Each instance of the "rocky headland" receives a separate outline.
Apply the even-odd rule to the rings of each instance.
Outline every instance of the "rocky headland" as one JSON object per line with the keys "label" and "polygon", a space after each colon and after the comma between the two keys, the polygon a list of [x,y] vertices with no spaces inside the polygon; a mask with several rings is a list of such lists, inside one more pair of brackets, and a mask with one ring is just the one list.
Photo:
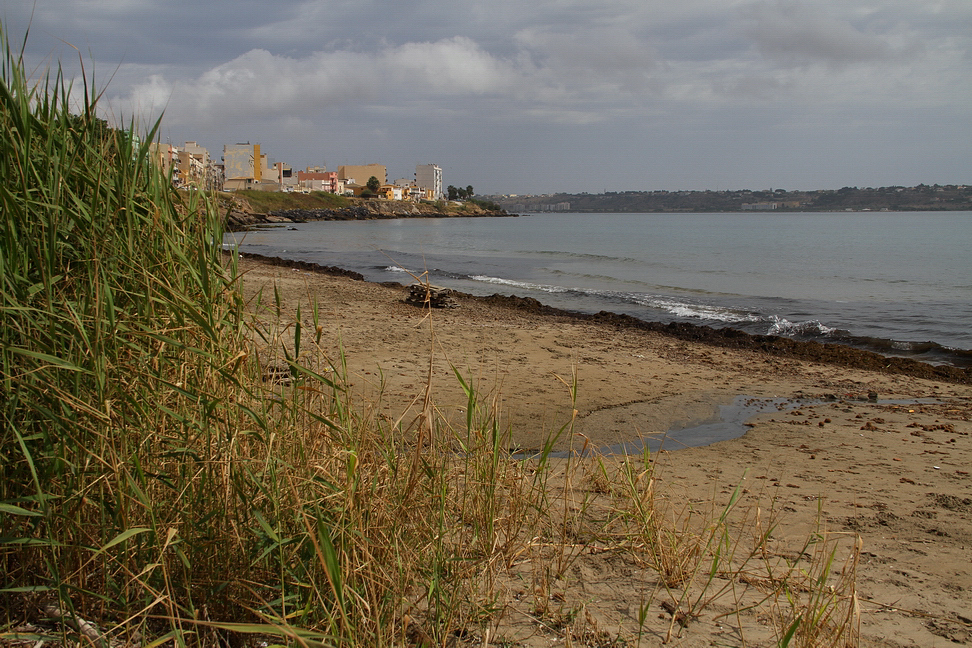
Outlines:
{"label": "rocky headland", "polygon": [[516,216],[501,208],[496,208],[473,201],[449,201],[419,202],[353,198],[343,199],[343,205],[324,207],[304,206],[275,209],[262,209],[253,205],[244,195],[234,195],[225,199],[227,230],[236,231],[263,224],[296,223],[325,220],[362,220],[408,218],[479,217]]}

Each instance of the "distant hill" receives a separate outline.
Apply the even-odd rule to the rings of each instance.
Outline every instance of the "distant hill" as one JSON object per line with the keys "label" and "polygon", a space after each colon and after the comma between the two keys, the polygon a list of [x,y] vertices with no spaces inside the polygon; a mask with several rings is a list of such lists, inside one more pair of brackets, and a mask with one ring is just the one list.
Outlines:
{"label": "distant hill", "polygon": [[636,191],[547,195],[491,196],[491,200],[510,212],[553,211],[588,212],[732,212],[755,211],[917,211],[972,210],[972,185],[919,185],[915,187],[894,186],[877,188],[845,187],[837,190],[796,191],[774,190],[753,191],[747,190],[721,191]]}

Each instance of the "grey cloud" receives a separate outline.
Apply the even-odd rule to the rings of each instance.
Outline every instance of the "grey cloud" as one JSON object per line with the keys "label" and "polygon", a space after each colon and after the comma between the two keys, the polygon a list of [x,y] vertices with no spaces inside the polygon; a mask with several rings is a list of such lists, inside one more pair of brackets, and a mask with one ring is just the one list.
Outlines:
{"label": "grey cloud", "polygon": [[886,59],[894,55],[894,50],[887,40],[879,36],[862,32],[847,21],[830,16],[824,8],[813,9],[808,6],[788,1],[770,2],[760,2],[749,6],[744,13],[749,23],[745,31],[763,55],[787,64],[823,63],[835,66]]}
{"label": "grey cloud", "polygon": [[529,29],[518,32],[514,40],[536,66],[540,76],[555,86],[567,88],[568,92],[580,92],[585,95],[607,91],[635,92],[644,89],[649,73],[657,64],[657,54],[652,46],[632,33],[618,29],[596,28],[569,32]]}
{"label": "grey cloud", "polygon": [[255,47],[275,45],[254,40],[253,27],[288,20],[296,5],[247,0],[236,0],[230,4],[204,6],[193,0],[84,0],[65,2],[58,0],[0,0],[6,27],[11,24],[24,31],[30,23],[31,34],[28,44],[28,52],[39,58],[52,56],[68,63],[77,56],[72,48],[77,48],[83,56],[109,65],[128,64],[179,64],[198,70],[212,64],[215,56],[227,60]]}
{"label": "grey cloud", "polygon": [[[237,0],[0,0],[4,29],[16,42],[37,6],[27,56],[33,61],[60,57],[75,67],[79,55],[59,39],[75,44],[102,82],[114,72],[104,107],[117,115],[165,113],[164,136],[195,140],[214,148],[238,138],[263,141],[275,156],[293,163],[318,163],[325,150],[332,161],[351,162],[399,153],[405,169],[415,156],[463,167],[483,190],[498,178],[517,178],[525,191],[592,181],[594,189],[619,188],[635,179],[587,180],[589,159],[606,160],[623,169],[650,169],[662,187],[681,184],[678,168],[691,169],[703,186],[730,168],[767,178],[763,170],[746,169],[724,151],[789,134],[809,142],[827,140],[850,159],[853,138],[831,136],[835,113],[854,120],[854,130],[876,142],[907,129],[924,128],[923,150],[940,149],[970,167],[968,128],[972,91],[967,72],[972,49],[972,4],[967,0],[730,0],[536,0],[467,0],[295,0],[285,3]],[[955,169],[937,176],[919,168],[923,181],[944,181],[962,174]],[[858,167],[838,170],[847,185],[860,184]],[[770,170],[776,176],[762,185],[785,185],[783,163]],[[668,164],[672,156],[685,158],[682,166]]]}

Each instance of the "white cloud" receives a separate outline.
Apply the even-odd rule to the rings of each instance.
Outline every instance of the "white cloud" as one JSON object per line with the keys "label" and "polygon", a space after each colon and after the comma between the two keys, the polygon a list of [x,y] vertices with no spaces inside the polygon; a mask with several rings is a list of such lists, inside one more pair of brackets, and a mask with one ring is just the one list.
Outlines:
{"label": "white cloud", "polygon": [[[516,54],[507,59],[489,53],[468,37],[454,37],[432,42],[412,42],[368,52],[348,50],[322,51],[295,58],[255,48],[190,80],[170,80],[157,74],[134,86],[126,97],[115,99],[131,109],[160,105],[162,96],[169,92],[168,118],[179,121],[258,118],[287,114],[308,116],[333,107],[373,105],[406,110],[410,103],[437,99],[441,103],[474,101],[477,96],[502,97],[507,108],[521,107],[522,116],[556,113],[559,105],[569,122],[597,120],[596,112],[630,100],[646,90],[649,76],[657,64],[654,48],[630,34],[596,30],[584,35],[524,30],[515,36]],[[537,102],[545,104],[538,114]]]}
{"label": "white cloud", "polygon": [[404,75],[406,84],[416,83],[433,92],[448,94],[479,94],[504,90],[517,75],[517,71],[508,64],[490,55],[477,46],[470,38],[456,37],[434,43],[410,43],[384,52],[374,63],[388,77],[384,80],[396,86],[399,75]]}
{"label": "white cloud", "polygon": [[255,49],[207,71],[195,79],[171,82],[157,75],[133,87],[127,96],[115,100],[130,109],[161,106],[163,96],[169,99],[168,118],[179,121],[270,118],[277,115],[309,116],[331,107],[358,106],[372,102],[394,106],[408,103],[414,98],[466,96],[505,91],[520,75],[509,64],[489,55],[468,38],[457,37],[432,43],[411,43],[370,53],[348,51],[316,52],[301,59],[278,55],[262,49]]}
{"label": "white cloud", "polygon": [[[733,23],[728,17],[725,30],[745,34],[759,55],[742,44],[701,59],[666,57],[659,36],[649,37],[635,25],[580,29],[545,27],[523,28],[511,36],[511,54],[504,57],[491,53],[471,38],[463,36],[385,46],[368,52],[347,48],[313,52],[301,57],[286,56],[263,49],[253,49],[188,80],[164,74],[149,75],[118,100],[128,113],[167,104],[167,120],[176,123],[208,123],[285,118],[320,120],[332,109],[375,110],[386,120],[423,113],[458,119],[537,120],[582,124],[648,114],[661,104],[715,107],[722,105],[864,105],[901,100],[910,86],[923,88],[924,96],[912,101],[941,104],[949,94],[969,85],[961,80],[963,45],[952,40],[930,41],[925,48],[908,48],[915,35],[899,25],[879,35],[860,30],[848,20],[786,2],[760,2],[743,6],[744,22]],[[691,26],[689,32],[713,33],[713,26]]]}
{"label": "white cloud", "polygon": [[134,114],[156,114],[167,106],[173,92],[173,85],[165,80],[162,75],[153,74],[143,82],[133,87],[132,96],[138,99],[131,104]]}

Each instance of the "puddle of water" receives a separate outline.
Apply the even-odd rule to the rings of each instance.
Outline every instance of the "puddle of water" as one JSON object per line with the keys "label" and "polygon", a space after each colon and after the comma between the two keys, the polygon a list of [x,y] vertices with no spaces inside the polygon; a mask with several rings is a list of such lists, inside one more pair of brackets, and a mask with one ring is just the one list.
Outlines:
{"label": "puddle of water", "polygon": [[783,411],[797,407],[803,403],[789,399],[779,398],[757,398],[737,395],[730,404],[720,405],[717,414],[710,420],[694,426],[671,429],[664,434],[650,435],[637,440],[609,446],[600,450],[604,455],[627,454],[641,454],[646,447],[653,453],[662,448],[670,451],[682,448],[703,446],[740,437],[747,431],[746,422],[761,413],[772,411]]}
{"label": "puddle of water", "polygon": [[[598,452],[603,455],[631,455],[642,454],[646,447],[652,454],[662,448],[671,451],[689,447],[698,447],[741,437],[747,430],[746,422],[758,415],[767,412],[783,412],[803,406],[808,406],[837,401],[813,399],[785,398],[763,398],[744,396],[737,396],[728,405],[720,405],[717,414],[706,422],[693,426],[669,429],[665,434],[650,435],[634,440],[601,448]],[[937,399],[914,399],[912,400],[878,400],[862,401],[874,404],[889,405],[893,404],[904,405],[935,403]],[[571,455],[571,451],[551,452],[549,457],[566,458]]]}
{"label": "puddle of water", "polygon": [[[745,422],[758,414],[767,411],[777,411],[781,408],[795,407],[799,404],[791,399],[777,398],[757,398],[737,395],[730,404],[718,406],[718,411],[712,418],[700,424],[670,429],[664,434],[650,435],[634,440],[600,448],[597,453],[604,455],[633,455],[642,454],[646,447],[653,453],[662,448],[669,450],[708,445],[717,442],[736,438],[743,435],[747,429]],[[550,458],[566,458],[571,456],[571,451],[550,452]]]}

